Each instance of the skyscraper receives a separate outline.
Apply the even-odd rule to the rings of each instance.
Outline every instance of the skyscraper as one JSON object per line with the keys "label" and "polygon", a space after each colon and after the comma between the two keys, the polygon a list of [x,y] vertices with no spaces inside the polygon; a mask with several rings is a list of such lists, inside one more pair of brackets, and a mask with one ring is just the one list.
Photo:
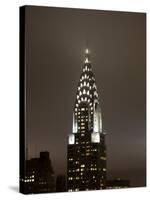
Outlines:
{"label": "skyscraper", "polygon": [[100,105],[100,101],[94,75],[92,71],[92,66],[90,60],[89,50],[86,48],[85,54],[85,58],[82,71],[78,85],[75,103],[73,113],[73,120],[72,133],[68,137],[67,172],[67,190],[70,191],[96,190],[100,189],[104,189],[106,186],[106,154],[105,135],[103,131],[102,122],[102,114]]}

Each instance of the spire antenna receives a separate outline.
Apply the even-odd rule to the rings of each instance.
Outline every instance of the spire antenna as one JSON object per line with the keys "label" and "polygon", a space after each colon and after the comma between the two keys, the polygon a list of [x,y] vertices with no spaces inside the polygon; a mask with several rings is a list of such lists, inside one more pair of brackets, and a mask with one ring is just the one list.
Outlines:
{"label": "spire antenna", "polygon": [[87,47],[85,50],[85,63],[89,63],[90,62],[89,55],[89,49]]}
{"label": "spire antenna", "polygon": [[90,49],[86,48],[85,53],[88,54],[89,54],[89,50]]}

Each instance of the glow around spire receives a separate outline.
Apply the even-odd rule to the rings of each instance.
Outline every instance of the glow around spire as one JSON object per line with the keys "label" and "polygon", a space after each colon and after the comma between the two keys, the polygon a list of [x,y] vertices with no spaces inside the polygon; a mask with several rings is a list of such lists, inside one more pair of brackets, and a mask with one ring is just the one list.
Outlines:
{"label": "glow around spire", "polygon": [[89,63],[90,62],[89,59],[89,49],[87,47],[85,50],[85,63]]}
{"label": "glow around spire", "polygon": [[88,48],[86,48],[85,53],[88,54],[89,52]]}

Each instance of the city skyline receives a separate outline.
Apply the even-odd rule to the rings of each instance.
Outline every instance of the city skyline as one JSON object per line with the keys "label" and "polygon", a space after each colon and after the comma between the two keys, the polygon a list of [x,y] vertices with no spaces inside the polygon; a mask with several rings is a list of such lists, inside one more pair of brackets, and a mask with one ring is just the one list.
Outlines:
{"label": "city skyline", "polygon": [[27,61],[27,144],[29,157],[36,157],[40,151],[45,150],[49,151],[56,174],[62,174],[66,173],[67,136],[72,130],[72,113],[78,80],[82,68],[84,51],[86,47],[86,40],[91,53],[91,60],[93,64],[93,70],[96,77],[99,93],[102,98],[102,112],[104,120],[104,129],[107,133],[106,139],[108,159],[107,167],[109,176],[124,178],[125,177],[131,181],[131,186],[144,186],[146,177],[145,166],[146,133],[145,120],[145,14],[140,13],[128,13],[87,10],[32,7],[28,7],[26,22],[30,32],[26,33]]}

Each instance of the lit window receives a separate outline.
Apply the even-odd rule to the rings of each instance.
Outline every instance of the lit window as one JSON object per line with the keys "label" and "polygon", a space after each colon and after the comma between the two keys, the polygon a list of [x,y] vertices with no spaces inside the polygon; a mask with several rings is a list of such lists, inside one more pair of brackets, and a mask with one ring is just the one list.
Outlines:
{"label": "lit window", "polygon": [[106,157],[100,157],[100,159],[105,160],[106,160]]}
{"label": "lit window", "polygon": [[84,163],[83,165],[82,163],[81,167],[85,167]]}

